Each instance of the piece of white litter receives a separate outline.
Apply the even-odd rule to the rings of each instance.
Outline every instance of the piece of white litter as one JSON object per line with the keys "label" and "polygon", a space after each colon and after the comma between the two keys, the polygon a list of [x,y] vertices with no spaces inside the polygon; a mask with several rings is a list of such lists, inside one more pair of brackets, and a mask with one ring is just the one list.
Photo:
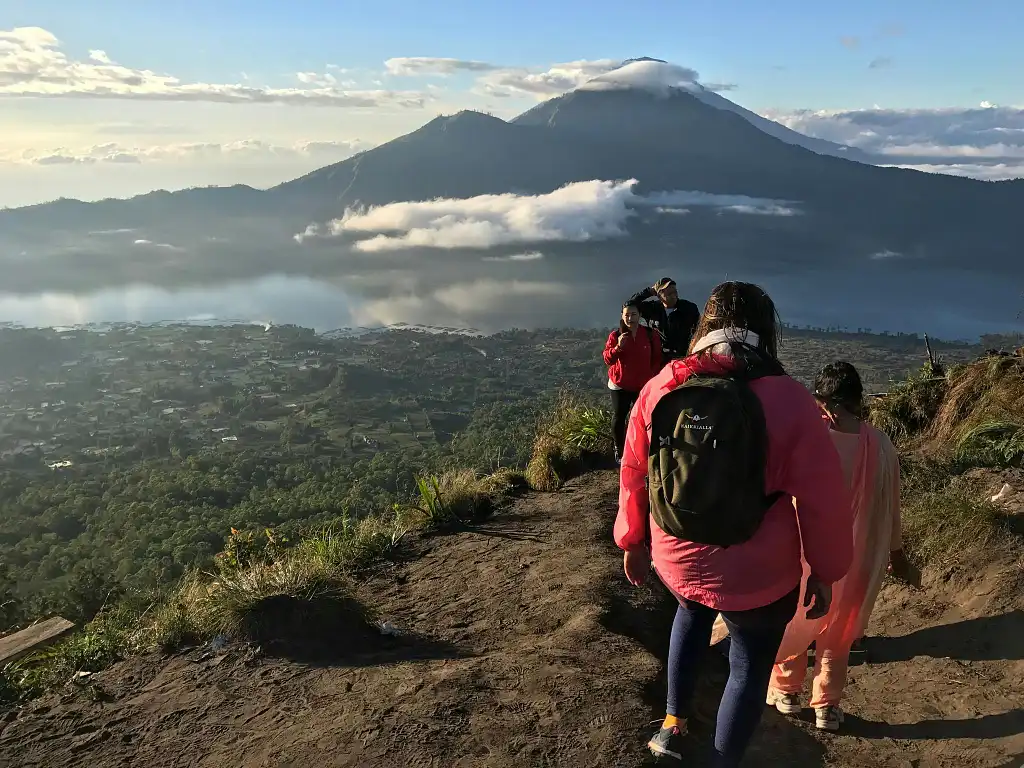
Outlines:
{"label": "piece of white litter", "polygon": [[999,492],[991,497],[990,501],[994,503],[1001,501],[1014,492],[1012,488],[1009,484],[1004,483],[1002,487]]}
{"label": "piece of white litter", "polygon": [[399,636],[403,634],[402,630],[391,623],[387,621],[383,621],[378,624],[378,629],[382,635]]}

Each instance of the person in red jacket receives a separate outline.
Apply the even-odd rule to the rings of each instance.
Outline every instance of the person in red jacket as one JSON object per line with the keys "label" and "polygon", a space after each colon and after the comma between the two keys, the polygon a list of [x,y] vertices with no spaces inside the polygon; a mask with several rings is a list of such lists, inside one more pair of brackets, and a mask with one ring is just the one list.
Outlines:
{"label": "person in red jacket", "polygon": [[620,462],[625,441],[627,419],[641,389],[661,369],[662,355],[660,336],[648,326],[641,328],[639,306],[631,299],[623,305],[618,329],[609,335],[603,353],[604,362],[609,368],[608,387],[611,391],[613,410],[613,433],[616,463]]}
{"label": "person in red jacket", "polygon": [[[647,745],[658,758],[682,759],[682,743],[702,655],[709,645],[716,616],[721,613],[730,633],[730,676],[718,709],[714,767],[738,766],[762,716],[774,663],[788,623],[797,612],[802,573],[801,551],[810,567],[806,602],[809,619],[825,615],[831,599],[831,585],[844,577],[852,560],[852,508],[839,457],[809,390],[783,372],[777,361],[779,327],[774,303],[760,287],[749,283],[727,282],[713,289],[686,358],[671,361],[643,387],[629,421],[620,474],[619,510],[614,527],[614,542],[623,550],[626,579],[639,587],[648,577],[652,561],[658,576],[679,603],[669,642],[667,709],[662,726]],[[747,539],[726,546],[688,541],[666,533],[654,520],[648,488],[649,455],[662,454],[662,447],[651,446],[652,415],[658,402],[695,375],[739,375],[749,359],[768,360],[777,373],[753,379],[746,385],[761,406],[766,434],[763,477],[765,512]],[[714,451],[729,451],[729,436],[722,446],[710,431],[702,454],[714,464]],[[707,429],[699,415],[688,417],[695,429]]]}

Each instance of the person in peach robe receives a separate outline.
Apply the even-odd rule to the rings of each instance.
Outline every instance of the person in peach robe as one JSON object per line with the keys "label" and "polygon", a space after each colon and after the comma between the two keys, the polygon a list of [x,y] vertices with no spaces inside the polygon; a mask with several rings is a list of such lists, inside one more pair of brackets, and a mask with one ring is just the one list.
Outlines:
{"label": "person in peach robe", "polygon": [[863,420],[863,387],[857,370],[848,362],[835,362],[824,367],[815,378],[814,394],[842,462],[845,479],[851,491],[854,519],[854,557],[848,574],[834,586],[832,606],[823,618],[811,621],[799,610],[787,628],[778,655],[766,701],[785,715],[797,715],[802,709],[801,700],[807,669],[808,649],[813,641],[816,647],[811,702],[818,730],[837,731],[843,719],[840,703],[846,682],[850,650],[864,633],[887,570],[897,578],[913,582],[916,577],[902,549],[900,510],[900,466],[897,452],[888,436]]}

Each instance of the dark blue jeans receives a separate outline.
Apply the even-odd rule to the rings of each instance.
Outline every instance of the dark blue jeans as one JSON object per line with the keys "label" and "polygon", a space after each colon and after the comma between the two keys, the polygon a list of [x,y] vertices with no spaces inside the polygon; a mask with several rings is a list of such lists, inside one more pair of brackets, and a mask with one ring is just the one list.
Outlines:
{"label": "dark blue jeans", "polygon": [[[787,624],[796,612],[800,589],[798,585],[792,592],[770,604],[753,610],[722,612],[730,637],[730,674],[718,711],[715,738],[716,768],[730,768],[739,765],[765,709],[765,700],[772,670]],[[672,628],[667,669],[668,679],[667,714],[685,717],[690,713],[701,659],[709,644],[718,611],[693,601],[681,601]]]}

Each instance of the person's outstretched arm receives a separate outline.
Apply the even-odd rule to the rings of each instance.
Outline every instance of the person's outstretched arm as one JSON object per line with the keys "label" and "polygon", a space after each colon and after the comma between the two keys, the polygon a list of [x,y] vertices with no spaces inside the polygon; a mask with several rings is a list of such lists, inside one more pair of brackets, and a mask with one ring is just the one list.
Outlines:
{"label": "person's outstretched arm", "polygon": [[656,292],[652,286],[649,286],[637,292],[630,296],[629,301],[632,302],[641,303],[657,295]]}
{"label": "person's outstretched arm", "polygon": [[794,497],[804,556],[814,577],[824,584],[833,584],[845,576],[851,565],[853,552],[853,517],[851,495],[846,483],[839,456],[821,418],[818,407],[809,392],[794,381],[793,395],[788,403],[794,431],[786,462],[784,490]]}
{"label": "person's outstretched arm", "polygon": [[[637,304],[641,317],[648,322],[659,320],[663,312],[661,303],[653,287],[648,287],[634,294],[630,297],[629,301]],[[652,298],[657,299],[657,301],[651,301]]]}

